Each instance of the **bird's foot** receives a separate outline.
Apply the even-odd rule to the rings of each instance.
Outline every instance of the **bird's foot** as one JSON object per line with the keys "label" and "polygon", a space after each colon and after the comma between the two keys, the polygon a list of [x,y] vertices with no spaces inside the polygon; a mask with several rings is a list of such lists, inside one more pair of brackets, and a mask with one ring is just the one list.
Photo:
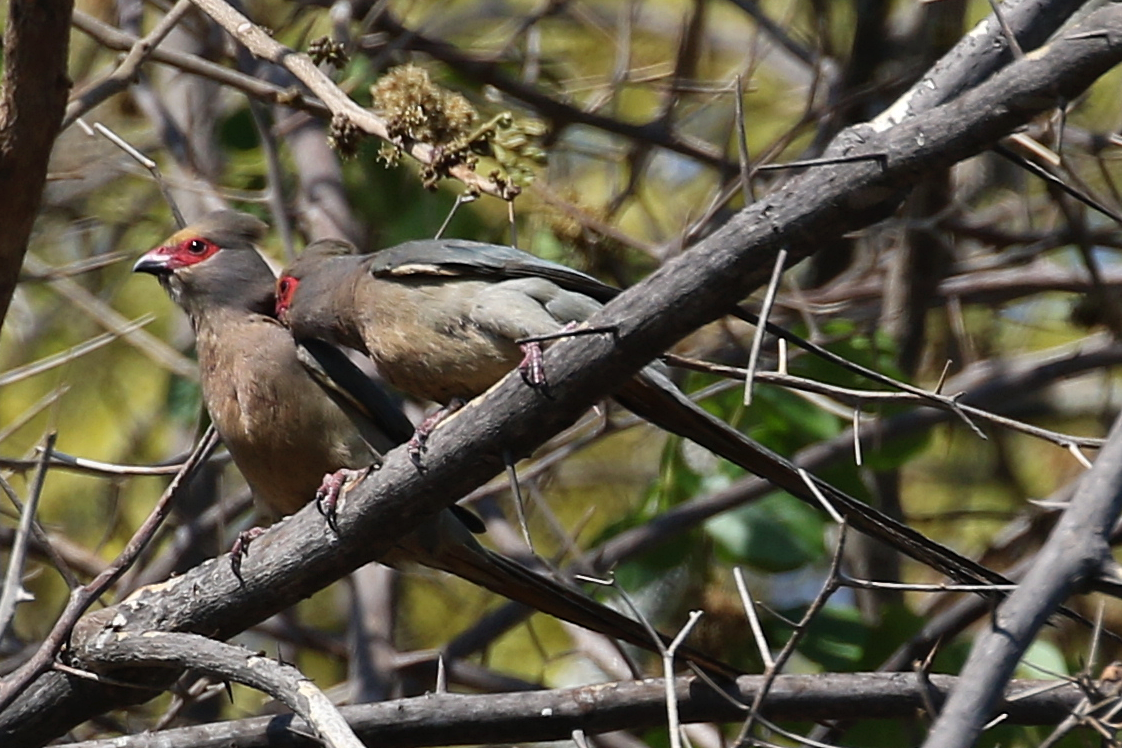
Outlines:
{"label": "bird's foot", "polygon": [[547,393],[548,383],[544,365],[542,343],[567,337],[592,334],[607,334],[614,335],[618,334],[618,329],[613,326],[580,328],[576,322],[570,322],[558,331],[551,334],[521,339],[516,341],[525,356],[518,366],[519,371],[527,385]]}
{"label": "bird's foot", "polygon": [[242,561],[248,554],[249,547],[252,541],[264,533],[266,528],[255,526],[239,533],[231,547],[230,554],[230,560],[231,570],[238,579],[241,580],[241,567]]}
{"label": "bird's foot", "polygon": [[519,344],[524,356],[518,367],[520,373],[525,383],[533,389],[546,389],[548,385],[545,373],[542,345],[536,340]]}
{"label": "bird's foot", "polygon": [[344,468],[331,473],[325,474],[322,482],[316,493],[315,500],[317,509],[325,518],[329,527],[337,532],[337,510],[339,501],[346,489],[347,484],[365,478],[372,468],[368,467],[360,469],[352,469]]}
{"label": "bird's foot", "polygon": [[407,451],[412,461],[418,470],[423,470],[422,455],[426,451],[428,438],[439,424],[464,406],[465,402],[459,398],[454,398],[446,405],[440,408],[425,418],[415,430],[413,435],[407,444]]}

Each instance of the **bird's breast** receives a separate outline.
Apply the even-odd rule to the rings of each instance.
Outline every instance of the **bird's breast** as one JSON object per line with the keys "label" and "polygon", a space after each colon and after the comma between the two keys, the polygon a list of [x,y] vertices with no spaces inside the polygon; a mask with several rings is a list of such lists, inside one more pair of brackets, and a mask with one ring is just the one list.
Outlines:
{"label": "bird's breast", "polygon": [[325,474],[345,467],[358,469],[371,463],[368,449],[346,417],[302,370],[289,335],[275,326],[260,328],[247,325],[237,334],[227,328],[217,340],[202,330],[197,338],[203,398],[214,425],[256,498],[277,514],[290,515],[312,499]]}
{"label": "bird's breast", "polygon": [[514,342],[484,330],[472,320],[472,288],[463,282],[387,283],[388,292],[380,295],[376,302],[364,305],[361,325],[365,347],[383,375],[393,386],[415,397],[446,403],[454,398],[469,399],[482,393],[517,365],[521,359],[521,352]]}

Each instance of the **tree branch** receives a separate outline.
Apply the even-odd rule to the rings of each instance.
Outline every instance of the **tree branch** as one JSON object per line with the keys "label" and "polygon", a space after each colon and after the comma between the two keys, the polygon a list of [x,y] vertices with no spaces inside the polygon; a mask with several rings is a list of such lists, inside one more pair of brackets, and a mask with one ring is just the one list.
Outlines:
{"label": "tree branch", "polygon": [[0,203],[0,325],[1,329],[14,292],[45,182],[49,156],[62,119],[70,84],[66,71],[69,36],[69,22],[74,0],[9,0],[8,15],[3,41],[4,71],[0,86],[0,195],[4,196]]}
{"label": "tree branch", "polygon": [[[515,373],[441,425],[429,439],[425,472],[419,472],[402,449],[389,453],[384,466],[352,491],[338,519],[339,535],[332,533],[312,505],[284,521],[256,541],[242,568],[244,586],[233,576],[225,557],[206,563],[158,587],[140,591],[124,603],[86,616],[73,642],[78,649],[109,625],[128,630],[185,630],[226,637],[286,607],[382,554],[395,538],[503,470],[503,453],[524,454],[573,421],[605,393],[613,391],[651,358],[700,325],[717,318],[764,281],[781,246],[796,260],[810,256],[824,240],[867,225],[890,212],[901,194],[927,170],[943,168],[977,152],[1054,104],[1057,96],[1073,98],[1122,58],[1122,8],[1109,4],[1092,13],[1075,29],[955,100],[878,134],[865,125],[844,132],[831,150],[836,154],[876,156],[875,160],[849,162],[810,170],[734,217],[726,226],[607,305],[588,324],[618,329],[617,336],[578,336],[552,345],[544,358],[554,383],[552,400],[527,387]],[[7,745],[24,745],[57,734],[83,718],[141,696],[111,692],[55,673],[43,677],[0,717],[0,738]]]}
{"label": "tree branch", "polygon": [[[554,690],[486,695],[429,694],[422,697],[339,708],[359,737],[382,748],[404,748],[472,743],[518,743],[569,739],[574,729],[596,734],[618,729],[642,729],[666,724],[665,691],[661,678]],[[933,675],[928,683],[910,673],[779,675],[770,689],[762,713],[772,720],[828,720],[862,718],[908,718],[927,706],[929,682],[939,699],[958,681],[954,676]],[[161,745],[171,748],[227,748],[310,748],[318,744],[307,735],[307,727],[289,715],[262,717],[168,730],[159,733]],[[1012,724],[1056,724],[1068,716],[1084,695],[1074,684],[1042,692],[1043,681],[1014,681],[1001,708]],[[685,677],[675,681],[680,716],[684,722],[730,721],[742,718],[744,713],[725,698]],[[154,736],[149,734],[72,744],[70,748],[149,748]],[[742,676],[732,693],[744,703],[752,701],[765,676]]]}
{"label": "tree branch", "polygon": [[1107,538],[1122,509],[1122,421],[1120,417],[1091,470],[1084,478],[1074,498],[1018,588],[999,607],[988,630],[980,634],[961,673],[961,681],[935,723],[924,745],[928,748],[956,748],[972,745],[988,720],[1004,685],[1039,629],[1053,612],[1085,581],[1103,569],[1112,556]]}

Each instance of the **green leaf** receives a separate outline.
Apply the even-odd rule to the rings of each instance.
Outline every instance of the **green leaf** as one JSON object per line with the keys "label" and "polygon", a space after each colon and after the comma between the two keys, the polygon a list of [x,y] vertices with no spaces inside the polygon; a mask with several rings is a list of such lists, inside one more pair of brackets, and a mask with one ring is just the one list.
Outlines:
{"label": "green leaf", "polygon": [[758,569],[776,572],[793,570],[824,556],[823,519],[813,508],[785,493],[775,493],[759,501],[716,516],[705,523],[705,530],[713,540],[720,555],[729,563],[746,564]]}

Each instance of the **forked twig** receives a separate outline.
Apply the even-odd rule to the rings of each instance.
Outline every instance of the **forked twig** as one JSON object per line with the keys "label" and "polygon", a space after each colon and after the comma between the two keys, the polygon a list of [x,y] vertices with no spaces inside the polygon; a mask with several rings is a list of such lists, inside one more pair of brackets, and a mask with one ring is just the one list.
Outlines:
{"label": "forked twig", "polygon": [[218,443],[217,433],[213,425],[208,428],[183,466],[164,492],[147,518],[130,539],[121,554],[90,583],[72,591],[65,608],[47,636],[32,657],[0,682],[0,710],[6,708],[19,693],[38,676],[50,668],[55,657],[69,636],[74,625],[90,605],[112,585],[136,560],[170,512],[174,502]]}

